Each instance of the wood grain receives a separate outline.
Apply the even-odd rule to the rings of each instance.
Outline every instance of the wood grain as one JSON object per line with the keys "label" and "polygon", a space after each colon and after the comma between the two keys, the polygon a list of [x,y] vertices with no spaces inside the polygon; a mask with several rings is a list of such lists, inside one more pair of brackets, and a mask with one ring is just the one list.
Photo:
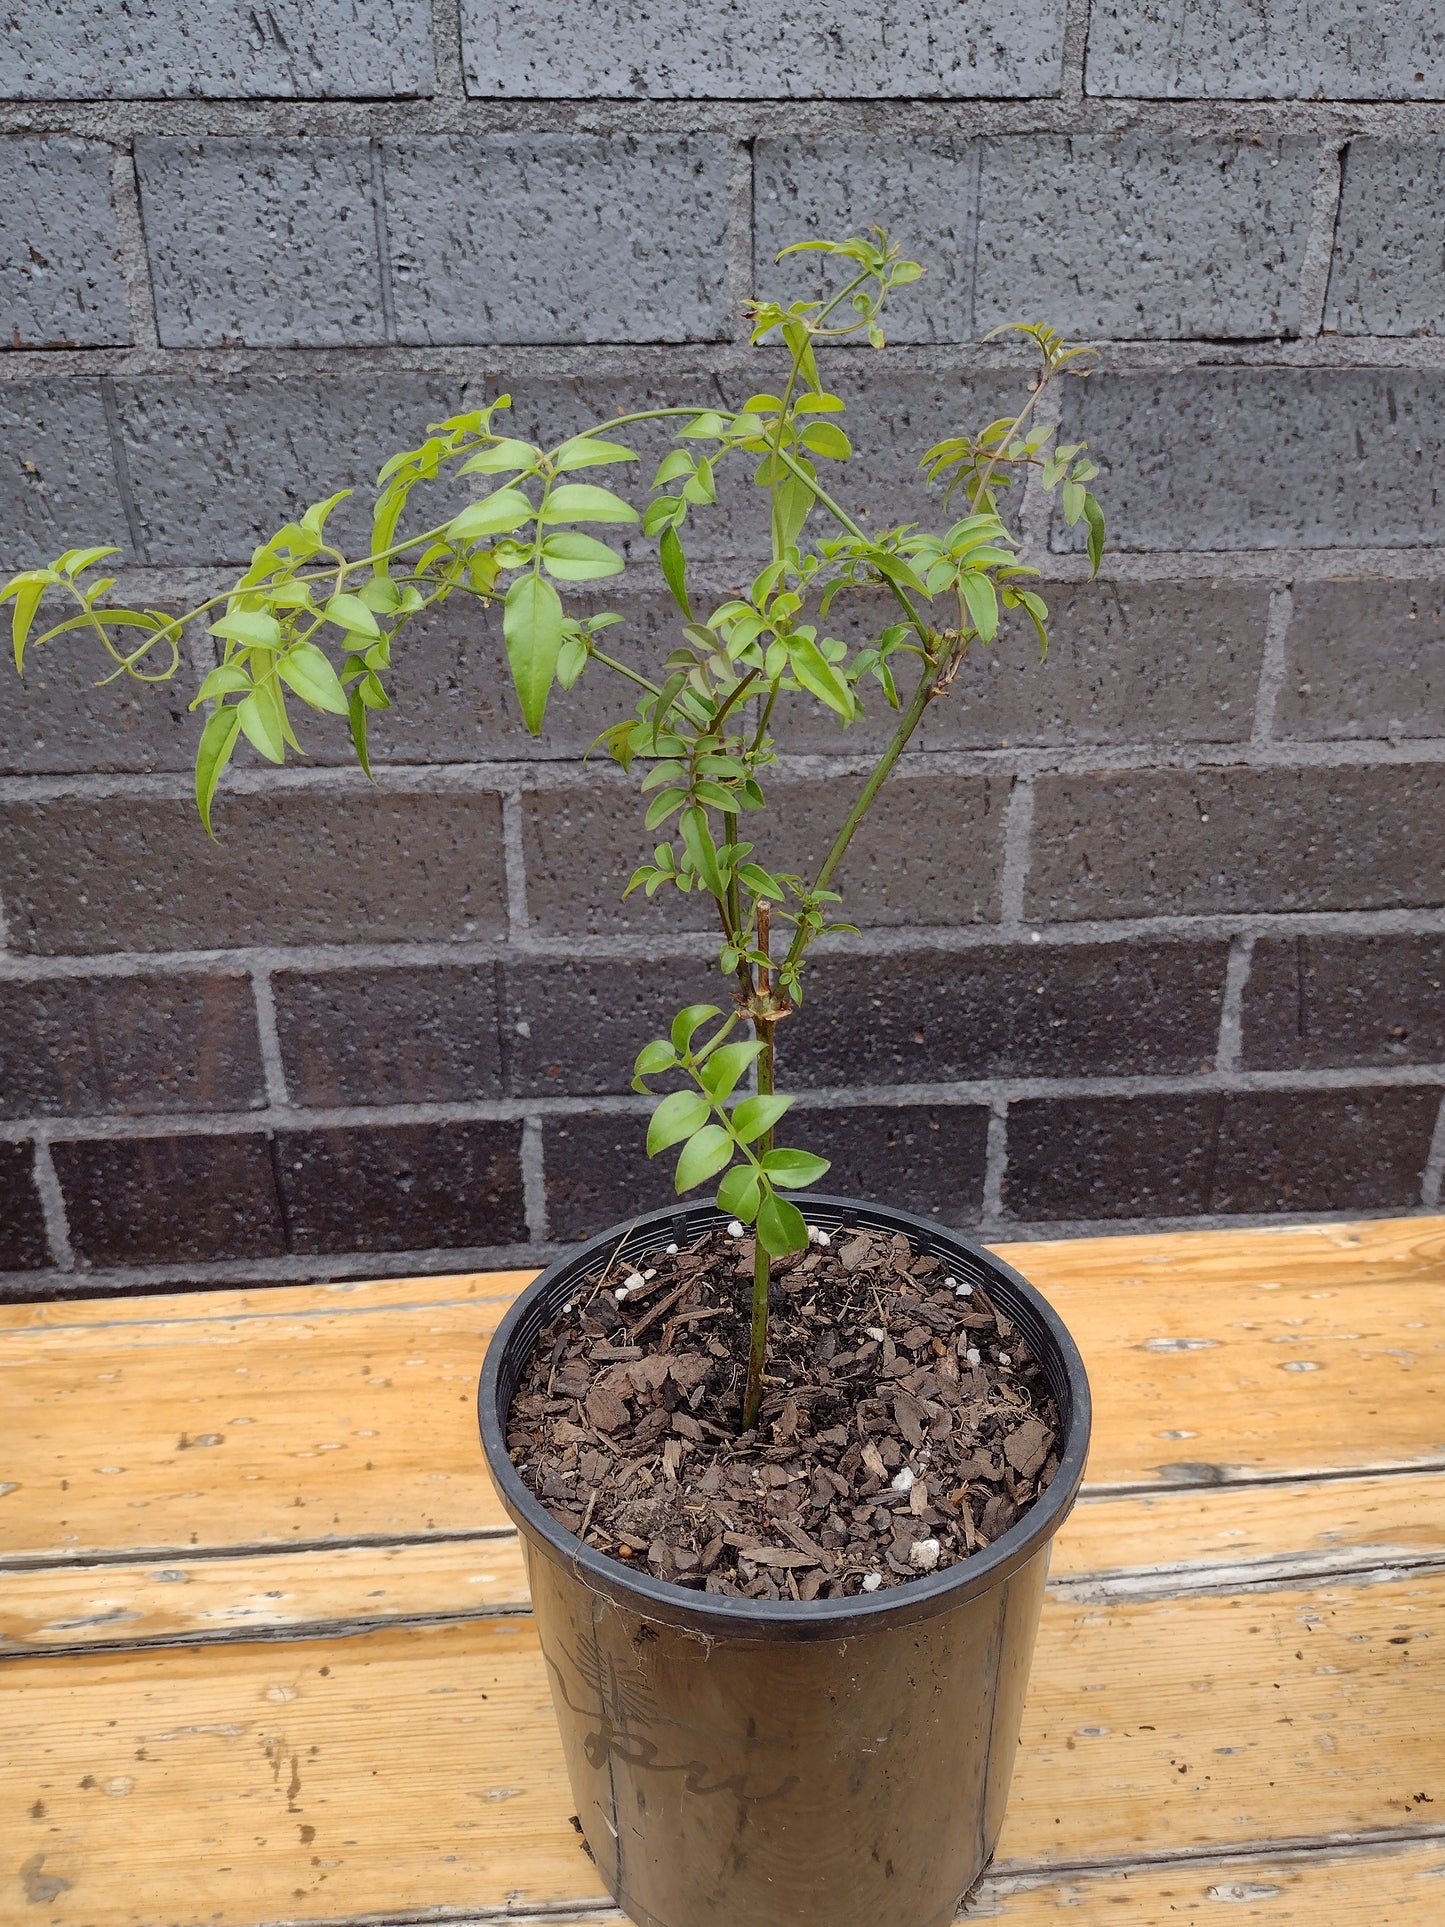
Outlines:
{"label": "wood grain", "polygon": [[[504,1521],[481,1464],[471,1402],[484,1344],[524,1273],[475,1277],[2,1308],[0,1365],[7,1415],[0,1456],[0,1559],[78,1558],[111,1551],[167,1557],[198,1549],[412,1538],[500,1527]],[[1091,1482],[1148,1488],[1251,1476],[1445,1464],[1445,1220],[1001,1246],[1059,1307],[1080,1341],[1096,1392]]]}
{"label": "wood grain", "polygon": [[[10,1573],[0,1592],[0,1655],[163,1641],[179,1644],[208,1638],[305,1634],[320,1628],[526,1609],[527,1596],[522,1557],[513,1534],[484,1539],[381,1547],[351,1547],[75,1567],[55,1566]],[[1430,1562],[1445,1565],[1445,1473],[1415,1473],[1083,1499],[1055,1541],[1050,1585],[1075,1599],[1241,1586],[1255,1580]]]}
{"label": "wood grain", "polygon": [[[566,1819],[571,1810],[531,1620],[502,1618],[341,1638],[5,1663],[0,1676],[0,1835],[37,1882],[67,1882],[22,1917],[60,1927],[153,1927],[157,1920],[208,1921],[224,1927],[296,1917],[329,1921],[426,1908],[538,1907],[597,1896],[597,1880]],[[1352,1832],[1417,1832],[1445,1807],[1445,1674],[1435,1653],[1445,1601],[1445,1575],[1381,1583],[1083,1608],[1052,1601],[1045,1610],[999,1871],[1023,1871]]]}

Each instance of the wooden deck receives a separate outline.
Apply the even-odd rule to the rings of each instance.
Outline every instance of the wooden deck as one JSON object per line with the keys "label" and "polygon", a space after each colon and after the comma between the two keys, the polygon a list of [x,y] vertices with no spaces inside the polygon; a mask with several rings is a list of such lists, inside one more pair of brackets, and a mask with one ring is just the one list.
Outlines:
{"label": "wooden deck", "polygon": [[[0,1307],[0,1921],[59,1927],[247,1927],[277,1922],[617,1920],[575,1835],[517,1550],[482,1469],[472,1411],[478,1362],[520,1274]],[[969,1913],[1022,1926],[1191,1920],[1340,1927],[1445,1921],[1445,1218],[1392,1223],[1031,1245],[1005,1250],[1058,1305],[1084,1349],[1098,1410],[1089,1486],[1058,1546],[998,1868]]]}

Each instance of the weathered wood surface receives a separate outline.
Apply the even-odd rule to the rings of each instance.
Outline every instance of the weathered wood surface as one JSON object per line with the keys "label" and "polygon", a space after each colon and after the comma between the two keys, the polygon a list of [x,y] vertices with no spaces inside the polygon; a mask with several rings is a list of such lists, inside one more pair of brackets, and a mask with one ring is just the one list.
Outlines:
{"label": "weathered wood surface", "polygon": [[[617,1923],[577,1842],[514,1541],[479,1464],[471,1399],[483,1348],[520,1278],[503,1275],[0,1309],[0,1653],[0,1860],[0,1918],[76,1927],[218,1927],[486,1911]],[[1445,1414],[1445,1220],[1020,1246],[1006,1253],[1057,1302],[1085,1349],[1099,1410],[1089,1489],[1058,1544],[1000,1863],[970,1913],[1017,1923],[1216,1919],[1336,1927],[1445,1918]]]}

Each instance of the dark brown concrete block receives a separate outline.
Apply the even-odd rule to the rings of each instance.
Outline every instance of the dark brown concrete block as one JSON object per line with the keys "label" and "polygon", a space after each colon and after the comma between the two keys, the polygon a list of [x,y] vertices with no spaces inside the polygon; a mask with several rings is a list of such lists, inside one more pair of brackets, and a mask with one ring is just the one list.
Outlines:
{"label": "dark brown concrete block", "polygon": [[1445,769],[1429,763],[1376,768],[1159,770],[1048,776],[1038,780],[1026,915],[1044,920],[1233,912],[1432,906],[1445,902],[1445,867],[1441,861],[1441,823],[1445,818]]}
{"label": "dark brown concrete block", "polygon": [[1195,1071],[1215,1057],[1227,944],[1150,943],[989,946],[950,952],[925,951],[873,956],[819,951],[805,979],[805,1004],[778,1029],[779,1079],[812,1086],[935,1082],[996,1076],[1096,1075]]}
{"label": "dark brown concrete block", "polygon": [[520,1162],[520,1123],[480,1121],[285,1132],[277,1136],[277,1167],[284,1196],[291,1248],[298,1252],[401,1251],[524,1243],[527,1233]]}
{"label": "dark brown concrete block", "polygon": [[637,1051],[649,1040],[666,1036],[676,1011],[690,1004],[710,1002],[730,1012],[737,980],[723,978],[715,962],[697,956],[657,956],[642,961],[602,960],[521,963],[505,966],[506,1003],[502,1026],[510,1094],[522,1096],[588,1095],[629,1091]]}
{"label": "dark brown concrete block", "polygon": [[502,1095],[502,1062],[498,1033],[498,965],[486,964],[340,969],[316,972],[278,971],[271,977],[288,1092],[294,1102],[317,1106],[468,1100]]}
{"label": "dark brown concrete block", "polygon": [[223,796],[215,817],[220,842],[208,841],[189,802],[124,799],[13,803],[0,810],[0,879],[13,945],[40,953],[354,940],[432,940],[502,933],[506,927],[500,809],[497,796],[342,794],[278,790],[265,794]]}
{"label": "dark brown concrete block", "polygon": [[1338,937],[1304,936],[1261,940],[1254,947],[1243,1010],[1243,1061],[1247,1068],[1276,1069],[1445,1062],[1445,937],[1393,935]]}
{"label": "dark brown concrete block", "polygon": [[1430,738],[1445,735],[1445,584],[1424,580],[1418,582],[1332,581],[1297,583],[1285,641],[1286,671],[1277,696],[1274,727],[1277,736],[1313,740]]}
{"label": "dark brown concrete block", "polygon": [[251,984],[245,973],[217,969],[195,974],[37,980],[5,987],[6,1021],[0,1028],[0,1116],[79,1115],[235,1111],[257,1107],[265,1101]]}
{"label": "dark brown concrete block", "polygon": [[0,1142],[0,1272],[21,1272],[45,1268],[51,1261],[43,1213],[33,1174],[34,1146],[24,1142]]}
{"label": "dark brown concrete block", "polygon": [[788,1113],[777,1128],[777,1141],[830,1158],[831,1167],[816,1187],[820,1192],[890,1205],[951,1225],[976,1223],[981,1212],[988,1122],[988,1108],[980,1105],[882,1105],[840,1108],[799,1108]]}
{"label": "dark brown concrete block", "polygon": [[52,1146],[74,1248],[82,1263],[101,1266],[249,1259],[281,1255],[286,1247],[268,1140],[264,1135],[225,1134],[60,1141]]}

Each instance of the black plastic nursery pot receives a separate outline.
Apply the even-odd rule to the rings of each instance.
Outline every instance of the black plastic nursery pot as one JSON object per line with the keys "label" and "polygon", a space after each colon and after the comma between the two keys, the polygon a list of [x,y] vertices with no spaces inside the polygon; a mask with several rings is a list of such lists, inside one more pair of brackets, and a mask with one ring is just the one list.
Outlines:
{"label": "black plastic nursery pot", "polygon": [[1057,1314],[1018,1273],[957,1232],[886,1207],[809,1194],[798,1199],[810,1223],[902,1232],[961,1279],[977,1282],[1020,1329],[1041,1365],[1062,1421],[1059,1471],[1031,1508],[999,1540],[955,1566],[868,1596],[773,1602],[699,1593],[623,1566],[562,1528],[522,1483],[506,1451],[506,1413],[539,1332],[582,1281],[671,1239],[684,1245],[726,1220],[712,1205],[653,1212],[592,1239],[539,1276],[510,1309],[490,1347],[478,1392],[481,1435],[490,1473],[523,1541],[537,1624],[578,1816],[602,1878],[621,1909],[645,1927],[944,1927],[988,1864],[1003,1821],[1052,1539],[1073,1505],[1083,1474],[1090,1429],[1090,1391],[1077,1349]]}

